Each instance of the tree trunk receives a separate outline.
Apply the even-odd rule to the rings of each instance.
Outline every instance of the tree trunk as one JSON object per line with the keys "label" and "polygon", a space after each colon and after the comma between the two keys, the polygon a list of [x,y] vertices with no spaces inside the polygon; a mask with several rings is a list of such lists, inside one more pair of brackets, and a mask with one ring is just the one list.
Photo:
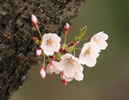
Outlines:
{"label": "tree trunk", "polygon": [[64,26],[66,22],[70,22],[72,18],[76,16],[78,11],[80,7],[81,2],[85,0],[0,0],[0,100],[8,100],[11,95],[22,85],[27,76],[28,71],[31,69],[32,64],[37,64],[37,62],[41,59],[35,56],[35,51],[36,47],[33,42],[32,37],[36,36],[39,37],[39,35],[31,23],[30,17],[31,15],[32,14],[36,15],[39,21],[39,26],[42,33],[49,32],[53,32],[58,34],[60,36],[63,31],[63,26]]}

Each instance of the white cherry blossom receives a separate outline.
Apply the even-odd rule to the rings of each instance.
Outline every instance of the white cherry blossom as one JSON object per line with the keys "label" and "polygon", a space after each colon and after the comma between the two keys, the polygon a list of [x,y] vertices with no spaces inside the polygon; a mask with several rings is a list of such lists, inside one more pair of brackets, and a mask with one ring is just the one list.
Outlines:
{"label": "white cherry blossom", "polygon": [[106,48],[108,45],[106,41],[108,39],[108,35],[103,32],[98,32],[98,33],[94,35],[91,39],[91,42],[97,43],[95,44],[102,50],[106,49]]}
{"label": "white cherry blossom", "polygon": [[55,53],[53,52],[58,52],[60,48],[60,46],[61,38],[56,34],[50,33],[45,34],[43,35],[43,39],[41,45],[41,47],[46,55],[49,56],[51,56]]}
{"label": "white cherry blossom", "polygon": [[97,62],[96,58],[98,58],[100,50],[94,42],[88,42],[87,44],[86,42],[81,50],[81,52],[79,56],[79,61],[80,59],[81,64],[85,64],[89,67],[91,67],[95,66],[96,62]]}
{"label": "white cherry blossom", "polygon": [[[66,54],[61,57],[61,61],[59,63],[59,68],[58,69],[64,73],[65,80],[68,82],[74,79],[79,81],[83,80],[83,76],[82,78],[83,74],[82,76],[83,72],[82,74],[83,70],[83,66],[80,64],[79,59],[70,54],[66,53],[68,54]],[[78,78],[77,76],[78,74]]]}

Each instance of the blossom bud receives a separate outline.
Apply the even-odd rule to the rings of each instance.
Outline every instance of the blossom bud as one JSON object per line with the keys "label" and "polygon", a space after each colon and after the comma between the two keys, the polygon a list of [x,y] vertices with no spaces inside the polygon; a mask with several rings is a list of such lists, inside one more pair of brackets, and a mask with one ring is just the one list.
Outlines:
{"label": "blossom bud", "polygon": [[39,56],[42,54],[42,50],[40,49],[36,49],[36,55]]}
{"label": "blossom bud", "polygon": [[36,37],[32,37],[32,39],[35,41],[39,39]]}
{"label": "blossom bud", "polygon": [[62,80],[62,83],[65,85],[67,85],[67,81],[65,80],[66,79]]}
{"label": "blossom bud", "polygon": [[77,41],[76,44],[77,46],[79,43],[79,41]]}
{"label": "blossom bud", "polygon": [[52,65],[52,61],[50,61],[49,64],[49,66],[48,66],[50,69],[51,70],[55,69],[54,68],[53,63]]}
{"label": "blossom bud", "polygon": [[40,42],[37,37],[32,37],[32,39],[33,39],[35,44],[38,45],[40,44]]}
{"label": "blossom bud", "polygon": [[40,70],[40,74],[43,79],[46,77],[46,72],[44,68],[44,66],[42,66]]}
{"label": "blossom bud", "polygon": [[88,37],[88,40],[91,40],[91,37]]}
{"label": "blossom bud", "polygon": [[56,57],[54,55],[52,58],[53,61],[56,61]]}
{"label": "blossom bud", "polygon": [[63,81],[65,79],[64,74],[63,72],[60,72],[60,76]]}
{"label": "blossom bud", "polygon": [[65,32],[64,32],[66,36],[69,28],[69,24],[67,22],[64,27],[64,29]]}
{"label": "blossom bud", "polygon": [[31,20],[33,24],[34,24],[36,29],[38,28],[38,20],[36,16],[35,15],[31,15]]}

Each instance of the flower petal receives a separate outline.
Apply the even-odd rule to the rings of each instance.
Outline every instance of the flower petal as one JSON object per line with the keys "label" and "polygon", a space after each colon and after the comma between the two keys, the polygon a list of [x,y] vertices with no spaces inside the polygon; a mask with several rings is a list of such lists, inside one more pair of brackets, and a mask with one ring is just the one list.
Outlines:
{"label": "flower petal", "polygon": [[82,81],[84,77],[83,73],[76,73],[74,77],[76,79],[74,80]]}

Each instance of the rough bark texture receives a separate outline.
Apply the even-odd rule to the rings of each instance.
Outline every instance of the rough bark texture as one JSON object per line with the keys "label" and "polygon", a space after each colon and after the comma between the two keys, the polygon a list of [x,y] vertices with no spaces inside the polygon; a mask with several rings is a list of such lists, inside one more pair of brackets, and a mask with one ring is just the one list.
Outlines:
{"label": "rough bark texture", "polygon": [[60,35],[63,30],[63,27],[66,22],[70,22],[71,19],[76,16],[78,11],[80,7],[81,2],[85,0],[0,0],[0,100],[4,100],[8,99],[11,95],[13,93],[22,85],[27,76],[28,71],[31,69],[32,64],[36,64],[38,59],[40,59],[35,56],[35,51],[36,47],[33,42],[32,37],[36,36],[39,37],[39,36],[34,27],[32,26],[30,18],[31,14],[35,14],[38,17],[39,21],[39,26],[42,33],[49,32],[54,32]]}

